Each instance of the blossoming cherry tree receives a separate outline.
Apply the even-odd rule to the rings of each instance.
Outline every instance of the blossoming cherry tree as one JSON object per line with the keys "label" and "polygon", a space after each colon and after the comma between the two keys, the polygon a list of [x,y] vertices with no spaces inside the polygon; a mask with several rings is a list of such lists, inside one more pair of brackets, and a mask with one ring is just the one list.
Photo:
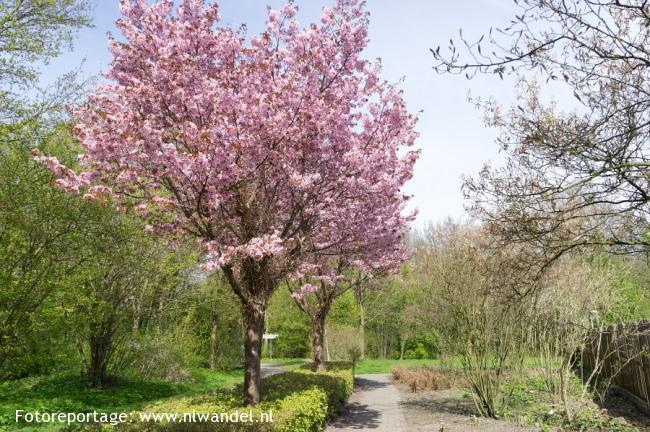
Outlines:
{"label": "blossoming cherry tree", "polygon": [[324,9],[319,23],[300,27],[293,3],[288,3],[279,11],[269,10],[265,32],[249,38],[242,31],[220,26],[217,5],[198,0],[182,0],[176,9],[172,0],[159,0],[150,5],[143,0],[121,0],[122,17],[117,24],[123,35],[122,40],[110,39],[109,47],[114,59],[105,74],[108,82],[98,87],[75,113],[74,131],[83,147],[78,172],[63,166],[53,157],[37,156],[57,174],[59,187],[91,199],[107,200],[120,208],[137,210],[147,221],[148,231],[186,233],[196,237],[206,249],[206,268],[222,270],[241,303],[245,329],[244,404],[254,404],[260,401],[260,352],[266,306],[281,279],[302,277],[310,268],[302,264],[344,242],[351,231],[339,229],[364,213],[364,204],[371,202],[387,203],[387,215],[373,219],[373,227],[353,223],[355,237],[393,229],[404,221],[392,209],[402,208],[407,198],[399,189],[411,176],[417,152],[399,149],[413,145],[415,117],[409,114],[399,91],[379,79],[379,66],[360,58],[367,43],[368,14],[357,0],[338,0],[333,8]]}

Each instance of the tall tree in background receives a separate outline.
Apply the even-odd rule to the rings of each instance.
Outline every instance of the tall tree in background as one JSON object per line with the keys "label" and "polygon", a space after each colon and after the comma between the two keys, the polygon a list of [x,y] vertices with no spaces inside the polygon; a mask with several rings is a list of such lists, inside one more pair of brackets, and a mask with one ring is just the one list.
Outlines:
{"label": "tall tree in background", "polygon": [[[97,212],[90,206],[50,186],[52,175],[39,164],[35,163],[23,146],[9,145],[0,150],[0,246],[0,327],[0,377],[13,374],[10,362],[29,351],[28,340],[38,312],[62,285],[68,274],[78,269],[85,259],[84,254],[77,249],[97,227]],[[52,134],[52,141],[59,134],[58,130]]]}
{"label": "tall tree in background", "polygon": [[464,41],[466,50],[458,50],[452,43],[447,54],[439,48],[432,50],[436,62],[435,69],[441,73],[466,73],[469,78],[478,73],[506,74],[534,71],[551,80],[564,80],[576,97],[579,109],[570,113],[560,113],[554,105],[542,103],[538,84],[523,79],[519,105],[503,112],[495,103],[485,103],[490,125],[498,127],[503,132],[499,141],[507,156],[506,164],[501,168],[485,167],[479,177],[465,180],[465,191],[473,203],[472,208],[481,219],[492,223],[491,227],[507,242],[521,241],[535,246],[543,268],[568,251],[594,245],[614,246],[619,251],[645,250],[650,244],[648,225],[650,178],[650,52],[650,7],[645,0],[531,0],[518,3],[519,13],[507,28],[492,32],[475,42]]}
{"label": "tall tree in background", "polygon": [[[385,231],[398,230],[409,217],[393,212],[409,199],[399,191],[411,175],[417,152],[400,152],[400,148],[413,144],[415,118],[407,112],[400,91],[379,80],[380,67],[359,57],[367,42],[368,15],[357,0],[339,0],[333,9],[324,8],[320,23],[301,29],[295,19],[296,8],[289,2],[279,11],[269,10],[266,31],[247,42],[242,33],[215,25],[219,19],[217,7],[198,0],[183,0],[172,16],[173,1],[163,0],[148,6],[143,0],[121,1],[122,19],[117,22],[126,40],[109,42],[114,59],[106,75],[112,82],[98,88],[78,112],[75,130],[84,148],[79,175],[61,164],[53,157],[38,157],[58,175],[57,186],[92,200],[109,196],[118,207],[133,207],[148,220],[149,231],[187,233],[198,237],[208,252],[207,268],[221,268],[241,303],[245,330],[244,404],[259,403],[260,354],[265,312],[270,296],[283,278],[299,279],[312,271],[310,256],[329,253],[346,240],[342,227],[354,217],[363,233],[378,222]],[[366,204],[374,200],[386,204],[386,218],[366,220]]]}
{"label": "tall tree in background", "polygon": [[69,289],[61,290],[58,294],[75,338],[88,384],[93,387],[104,387],[114,355],[132,335],[134,322],[143,319],[143,305],[136,304],[138,300],[150,293],[149,286],[153,286],[160,290],[173,288],[181,283],[181,273],[187,274],[191,269],[188,261],[182,252],[175,253],[167,249],[162,241],[152,237],[139,235],[142,228],[130,217],[118,214],[114,209],[92,203],[100,208],[96,223],[100,229],[88,236],[85,242],[77,246],[87,258],[77,271],[69,277]]}

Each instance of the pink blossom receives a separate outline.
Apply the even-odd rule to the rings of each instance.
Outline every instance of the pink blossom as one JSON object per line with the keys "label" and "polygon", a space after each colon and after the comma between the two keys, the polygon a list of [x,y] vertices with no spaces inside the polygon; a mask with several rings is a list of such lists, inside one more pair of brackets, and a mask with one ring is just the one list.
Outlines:
{"label": "pink blossom", "polygon": [[326,25],[332,22],[334,18],[334,13],[331,8],[325,7],[323,10],[321,17],[321,23]]}
{"label": "pink blossom", "polygon": [[294,298],[300,299],[304,298],[307,294],[312,293],[319,291],[319,287],[316,286],[308,283],[303,285],[302,285],[299,292],[294,292],[290,295]]}
{"label": "pink blossom", "polygon": [[405,255],[400,245],[413,214],[403,213],[408,198],[400,191],[411,177],[418,152],[410,150],[418,134],[414,131],[417,118],[408,112],[400,90],[380,80],[380,65],[366,61],[362,53],[368,42],[368,15],[360,0],[337,0],[332,8],[324,8],[320,22],[302,27],[295,21],[296,7],[290,2],[277,11],[269,10],[266,31],[246,41],[237,30],[221,25],[217,6],[200,0],[182,0],[175,13],[173,0],[148,2],[122,0],[119,5],[124,16],[116,23],[123,37],[108,41],[113,60],[104,75],[108,81],[97,88],[74,114],[77,121],[72,130],[83,147],[78,174],[49,156],[34,155],[56,175],[58,188],[98,200],[110,196],[112,205],[138,210],[151,233],[195,234],[206,248],[206,268],[228,267],[239,277],[246,268],[265,272],[270,285],[283,280],[316,277],[319,284],[337,284],[341,275],[324,271],[335,261],[370,273],[395,267]]}

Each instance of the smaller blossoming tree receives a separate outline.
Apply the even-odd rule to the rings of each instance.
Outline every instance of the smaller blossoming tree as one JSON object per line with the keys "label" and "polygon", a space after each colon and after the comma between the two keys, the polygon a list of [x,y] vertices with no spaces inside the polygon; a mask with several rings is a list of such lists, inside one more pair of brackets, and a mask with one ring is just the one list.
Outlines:
{"label": "smaller blossoming tree", "polygon": [[[316,370],[320,372],[324,370],[324,342],[326,318],[335,300],[350,290],[358,290],[372,278],[386,275],[397,269],[409,257],[403,240],[413,215],[406,217],[401,216],[401,207],[393,195],[392,203],[380,200],[364,203],[363,207],[365,211],[352,220],[345,222],[340,228],[343,240],[336,247],[323,253],[317,253],[312,256],[312,261],[305,261],[301,274],[309,276],[301,278],[300,283],[287,283],[292,297],[301,311],[309,318],[312,328],[312,353]],[[365,231],[358,228],[364,225]]]}

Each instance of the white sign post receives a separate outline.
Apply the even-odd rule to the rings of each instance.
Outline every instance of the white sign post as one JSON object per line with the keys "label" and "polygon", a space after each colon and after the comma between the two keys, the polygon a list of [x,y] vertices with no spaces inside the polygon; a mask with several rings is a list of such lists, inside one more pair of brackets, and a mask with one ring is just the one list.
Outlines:
{"label": "white sign post", "polygon": [[268,342],[269,348],[269,360],[272,361],[272,341],[278,337],[278,334],[269,333],[265,333],[264,335],[263,333],[263,340]]}

